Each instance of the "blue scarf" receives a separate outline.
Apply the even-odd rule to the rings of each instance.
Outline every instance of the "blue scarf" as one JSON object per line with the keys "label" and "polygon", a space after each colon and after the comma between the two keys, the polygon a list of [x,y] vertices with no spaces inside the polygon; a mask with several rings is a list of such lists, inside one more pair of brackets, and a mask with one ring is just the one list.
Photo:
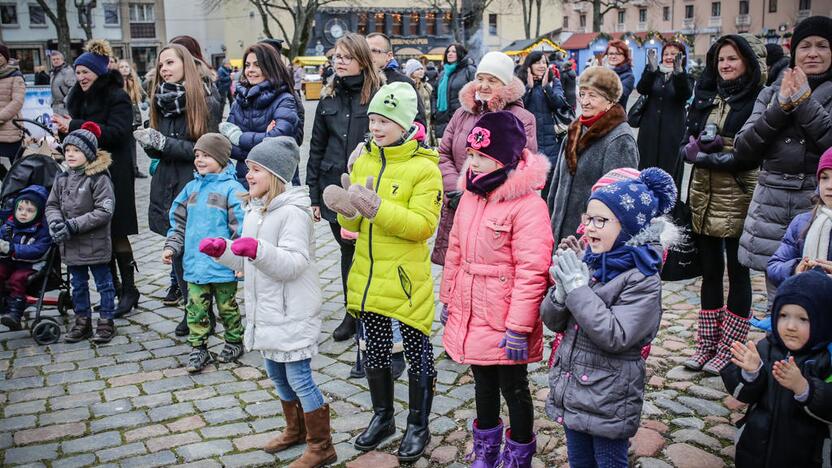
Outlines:
{"label": "blue scarf", "polygon": [[646,276],[651,276],[659,272],[662,262],[662,255],[657,248],[646,245],[632,246],[626,245],[624,240],[619,237],[612,249],[608,252],[597,254],[592,253],[591,249],[587,247],[583,260],[593,270],[592,277],[602,283],[607,283],[619,275],[631,269],[636,268]]}
{"label": "blue scarf", "polygon": [[438,85],[437,96],[437,111],[444,112],[448,110],[448,85],[450,76],[454,73],[459,63],[459,61],[449,64],[445,64],[442,76]]}

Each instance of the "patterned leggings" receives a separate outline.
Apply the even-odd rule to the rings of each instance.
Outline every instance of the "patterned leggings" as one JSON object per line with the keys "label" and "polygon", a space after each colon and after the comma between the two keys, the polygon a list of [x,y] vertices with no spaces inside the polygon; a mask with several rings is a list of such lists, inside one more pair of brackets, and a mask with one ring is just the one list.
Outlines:
{"label": "patterned leggings", "polygon": [[[393,341],[391,318],[386,316],[370,312],[365,312],[361,316],[366,338],[366,346],[367,368],[391,368],[391,349]],[[428,336],[406,324],[401,323],[401,328],[405,356],[409,366],[408,372],[413,375],[420,375],[423,371],[428,375],[435,375],[433,350]]]}

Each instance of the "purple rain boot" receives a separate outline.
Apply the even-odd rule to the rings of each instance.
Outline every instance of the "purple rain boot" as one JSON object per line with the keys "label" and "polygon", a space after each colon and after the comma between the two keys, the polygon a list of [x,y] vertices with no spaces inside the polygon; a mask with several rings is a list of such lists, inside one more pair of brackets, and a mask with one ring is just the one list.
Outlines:
{"label": "purple rain boot", "polygon": [[505,447],[500,457],[502,468],[530,468],[532,458],[536,452],[536,436],[532,434],[532,439],[529,443],[523,444],[519,444],[511,439],[511,430],[509,427],[506,431],[506,442]]}
{"label": "purple rain boot", "polygon": [[495,468],[500,458],[500,451],[502,443],[503,425],[502,420],[499,420],[498,426],[490,429],[480,430],[477,426],[477,420],[475,419],[473,425],[473,432],[474,436],[472,452],[465,457],[466,461],[473,461],[472,468]]}

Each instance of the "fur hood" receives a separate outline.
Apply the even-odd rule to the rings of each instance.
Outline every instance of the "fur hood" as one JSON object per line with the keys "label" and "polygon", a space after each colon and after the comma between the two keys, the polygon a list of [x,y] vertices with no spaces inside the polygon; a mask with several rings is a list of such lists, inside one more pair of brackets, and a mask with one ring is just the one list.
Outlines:
{"label": "fur hood", "polygon": [[[522,99],[526,91],[525,85],[517,77],[513,77],[512,82],[500,88],[488,101],[488,109],[491,111],[498,111],[507,109],[511,105],[517,105],[523,108],[523,103]],[[474,81],[466,84],[459,92],[459,98],[462,108],[467,112],[473,114],[481,114],[480,105],[475,98],[476,90],[476,82]]]}
{"label": "fur hood", "polygon": [[[540,190],[544,187],[551,164],[545,155],[532,152],[525,148],[522,153],[516,169],[509,174],[505,182],[489,194],[489,200],[497,202],[514,200],[535,191]],[[466,191],[468,164],[466,160],[456,185],[460,191]]]}
{"label": "fur hood", "polygon": [[85,175],[92,176],[106,172],[112,163],[112,158],[109,152],[99,149],[96,154],[96,160],[87,163],[84,169]]}

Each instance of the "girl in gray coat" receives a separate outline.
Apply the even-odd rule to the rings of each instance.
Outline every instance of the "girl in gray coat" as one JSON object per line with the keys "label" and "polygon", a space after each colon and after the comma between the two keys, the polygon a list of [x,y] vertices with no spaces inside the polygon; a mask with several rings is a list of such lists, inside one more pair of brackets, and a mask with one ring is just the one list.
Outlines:
{"label": "girl in gray coat", "polygon": [[553,331],[566,333],[556,353],[550,375],[550,392],[546,407],[548,415],[565,427],[570,466],[627,467],[628,440],[638,429],[643,400],[645,369],[640,349],[656,336],[661,319],[661,280],[659,274],[662,261],[661,249],[652,244],[656,236],[653,218],[669,212],[676,200],[676,186],[671,176],[658,168],[647,168],[637,179],[620,181],[593,192],[582,219],[589,245],[581,260],[572,249],[558,250],[553,259],[552,278],[555,282],[541,305],[541,314],[545,325]]}

